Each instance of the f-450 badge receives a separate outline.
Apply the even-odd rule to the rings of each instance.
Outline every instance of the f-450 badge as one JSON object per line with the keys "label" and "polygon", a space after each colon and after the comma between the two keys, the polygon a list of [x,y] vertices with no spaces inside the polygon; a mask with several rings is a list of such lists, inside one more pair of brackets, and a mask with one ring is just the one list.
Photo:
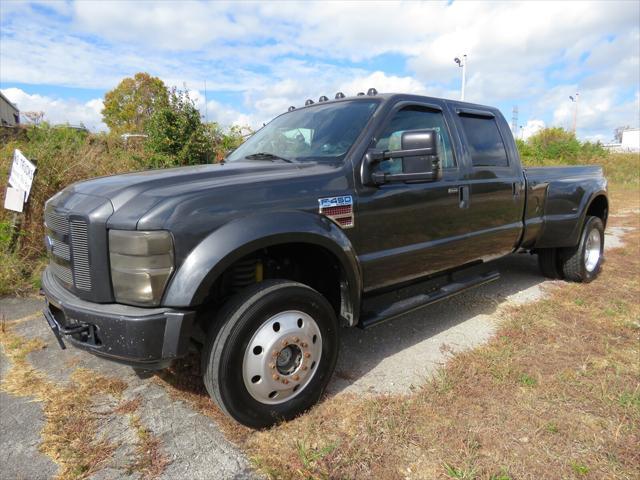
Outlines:
{"label": "f-450 badge", "polygon": [[319,199],[319,213],[325,216],[333,221],[344,229],[354,227],[353,199],[351,195],[342,196],[323,198]]}

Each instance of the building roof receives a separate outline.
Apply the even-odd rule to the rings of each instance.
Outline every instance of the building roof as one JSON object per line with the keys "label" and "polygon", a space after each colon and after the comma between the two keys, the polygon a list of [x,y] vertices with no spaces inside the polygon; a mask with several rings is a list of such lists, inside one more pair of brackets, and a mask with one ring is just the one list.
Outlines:
{"label": "building roof", "polygon": [[11,107],[17,112],[19,113],[19,108],[13,103],[0,91],[0,98],[3,100]]}

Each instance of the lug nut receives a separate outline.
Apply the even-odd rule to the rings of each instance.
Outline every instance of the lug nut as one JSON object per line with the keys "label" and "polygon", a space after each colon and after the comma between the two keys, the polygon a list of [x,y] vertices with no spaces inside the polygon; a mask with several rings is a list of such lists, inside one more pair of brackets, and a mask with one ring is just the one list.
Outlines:
{"label": "lug nut", "polygon": [[288,345],[288,341],[287,340],[283,340],[282,343],[283,346],[287,346]]}
{"label": "lug nut", "polygon": [[295,375],[292,377],[294,381],[299,381],[300,378],[299,375]]}
{"label": "lug nut", "polygon": [[304,355],[305,358],[310,358],[311,354],[309,352],[305,352]]}
{"label": "lug nut", "polygon": [[277,381],[280,378],[279,375],[275,374],[273,374],[273,379]]}
{"label": "lug nut", "polygon": [[276,358],[277,357],[279,353],[275,351],[272,353],[272,357]]}
{"label": "lug nut", "polygon": [[283,379],[282,382],[282,383],[286,385],[290,382],[286,379]]}
{"label": "lug nut", "polygon": [[270,369],[275,369],[275,365],[274,363],[270,363],[269,366]]}
{"label": "lug nut", "polygon": [[293,341],[295,342],[293,343],[298,343],[300,339],[298,337],[294,337]]}
{"label": "lug nut", "polygon": [[300,368],[304,371],[305,371],[309,368],[305,365],[304,365]]}
{"label": "lug nut", "polygon": [[302,348],[305,348],[309,345],[305,342],[302,342],[301,345]]}

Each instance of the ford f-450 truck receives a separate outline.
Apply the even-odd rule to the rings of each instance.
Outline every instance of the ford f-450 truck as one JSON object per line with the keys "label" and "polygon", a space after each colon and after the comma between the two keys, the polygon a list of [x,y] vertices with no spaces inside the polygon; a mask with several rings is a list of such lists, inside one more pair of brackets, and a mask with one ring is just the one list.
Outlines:
{"label": "ford f-450 truck", "polygon": [[41,280],[46,299],[45,318],[64,349],[64,340],[91,353],[142,369],[159,369],[192,351],[200,351],[205,387],[222,410],[241,423],[258,428],[299,414],[319,400],[335,368],[341,326],[366,328],[499,278],[490,261],[516,251],[536,253],[544,276],[586,283],[598,276],[603,257],[604,233],[608,212],[607,183],[599,166],[523,169],[509,126],[496,107],[404,94],[379,94],[372,88],[367,95],[324,97],[276,117],[218,164],[140,172],[85,181],[69,186],[45,203],[46,242],[51,260]]}

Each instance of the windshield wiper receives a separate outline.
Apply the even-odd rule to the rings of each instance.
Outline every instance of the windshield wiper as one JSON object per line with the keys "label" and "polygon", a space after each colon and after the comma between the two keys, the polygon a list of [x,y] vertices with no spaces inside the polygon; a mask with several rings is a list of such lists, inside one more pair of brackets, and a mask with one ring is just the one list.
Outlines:
{"label": "windshield wiper", "polygon": [[256,153],[249,155],[245,156],[246,159],[253,160],[281,160],[289,163],[293,163],[293,161],[289,159],[281,157],[271,153],[265,152]]}

